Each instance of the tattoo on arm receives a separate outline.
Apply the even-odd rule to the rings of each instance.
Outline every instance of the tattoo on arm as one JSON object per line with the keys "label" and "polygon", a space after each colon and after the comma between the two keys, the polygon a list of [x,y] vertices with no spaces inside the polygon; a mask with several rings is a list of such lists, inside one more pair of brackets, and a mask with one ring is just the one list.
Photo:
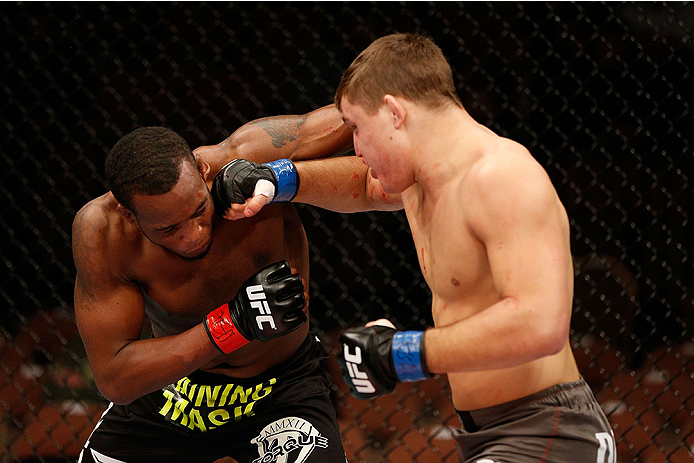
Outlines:
{"label": "tattoo on arm", "polygon": [[300,115],[302,116],[277,117],[261,119],[252,123],[252,124],[261,126],[270,136],[274,147],[278,149],[290,142],[296,140],[299,136],[299,130],[306,120],[308,115]]}

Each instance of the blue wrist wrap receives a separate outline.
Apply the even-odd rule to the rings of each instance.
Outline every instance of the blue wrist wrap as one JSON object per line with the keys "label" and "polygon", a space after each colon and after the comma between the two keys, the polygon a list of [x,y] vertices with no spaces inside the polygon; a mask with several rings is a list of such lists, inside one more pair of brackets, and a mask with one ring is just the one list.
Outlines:
{"label": "blue wrist wrap", "polygon": [[423,348],[422,343],[424,336],[424,331],[402,331],[395,334],[393,338],[392,349],[393,362],[396,374],[401,382],[410,381],[421,381],[429,378],[430,376],[422,360]]}
{"label": "blue wrist wrap", "polygon": [[288,159],[281,159],[279,160],[263,164],[271,168],[272,169],[277,181],[277,191],[271,203],[291,201],[296,196],[299,185],[299,177],[293,162]]}

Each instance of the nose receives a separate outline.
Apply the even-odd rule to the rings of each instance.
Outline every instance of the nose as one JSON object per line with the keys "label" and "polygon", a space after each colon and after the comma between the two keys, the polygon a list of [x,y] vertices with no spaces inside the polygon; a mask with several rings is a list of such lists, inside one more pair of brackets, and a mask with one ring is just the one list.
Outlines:
{"label": "nose", "polygon": [[198,218],[190,221],[187,227],[183,230],[179,236],[179,240],[188,247],[196,247],[206,241],[207,227],[200,218]]}

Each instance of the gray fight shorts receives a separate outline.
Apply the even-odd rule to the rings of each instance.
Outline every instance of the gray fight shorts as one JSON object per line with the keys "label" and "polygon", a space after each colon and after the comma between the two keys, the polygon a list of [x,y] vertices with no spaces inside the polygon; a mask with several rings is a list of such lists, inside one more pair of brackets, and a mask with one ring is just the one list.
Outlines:
{"label": "gray fight shorts", "polygon": [[604,413],[586,382],[582,379],[575,382],[560,384],[523,398],[491,407],[467,412],[457,411],[464,429],[454,431],[454,436],[459,448],[459,461],[463,463],[616,463],[616,447],[612,429]]}

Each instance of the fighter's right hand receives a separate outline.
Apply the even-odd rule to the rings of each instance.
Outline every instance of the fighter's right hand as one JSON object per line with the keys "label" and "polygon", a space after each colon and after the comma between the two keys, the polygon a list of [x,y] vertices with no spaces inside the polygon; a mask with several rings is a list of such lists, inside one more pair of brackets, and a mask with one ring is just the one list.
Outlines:
{"label": "fighter's right hand", "polygon": [[361,399],[371,399],[393,391],[399,381],[419,381],[432,377],[426,366],[426,358],[424,354],[424,331],[399,331],[376,321],[369,326],[347,329],[339,335],[341,350],[338,355],[338,360],[343,370],[343,378],[354,396]]}
{"label": "fighter's right hand", "polygon": [[303,309],[305,305],[304,287],[300,275],[291,273],[291,269],[285,260],[270,265],[260,270],[245,281],[232,301],[219,307],[208,314],[203,321],[211,341],[225,354],[229,354],[252,340],[266,341],[292,332],[305,323],[307,319]]}
{"label": "fighter's right hand", "polygon": [[267,163],[261,164],[241,159],[235,159],[224,166],[215,176],[212,188],[212,194],[216,210],[223,214],[226,219],[234,219],[252,216],[260,210],[265,204],[290,201],[296,196],[299,184],[299,177],[294,163],[288,159],[282,159]]}

